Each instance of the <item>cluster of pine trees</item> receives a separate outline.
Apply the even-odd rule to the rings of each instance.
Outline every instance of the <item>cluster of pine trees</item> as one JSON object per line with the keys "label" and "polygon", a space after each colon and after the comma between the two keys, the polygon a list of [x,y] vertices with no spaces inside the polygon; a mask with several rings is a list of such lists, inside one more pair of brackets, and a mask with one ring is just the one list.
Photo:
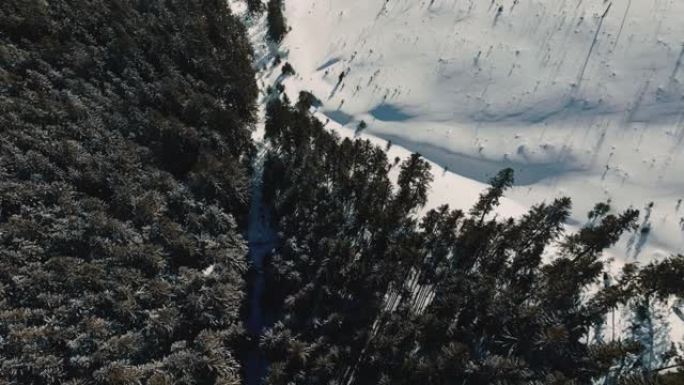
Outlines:
{"label": "cluster of pine trees", "polygon": [[249,126],[253,123],[256,92],[251,49],[242,24],[231,14],[223,0],[5,0],[0,10],[0,384],[240,384],[239,350],[244,338],[241,321],[246,248],[239,232],[249,203],[248,161],[253,149]]}
{"label": "cluster of pine trees", "polygon": [[[512,170],[502,170],[470,211],[464,212],[445,206],[417,215],[426,202],[431,177],[429,164],[415,154],[402,162],[388,160],[384,151],[363,140],[340,139],[309,114],[310,100],[304,92],[293,107],[285,97],[274,98],[267,107],[266,137],[271,146],[264,177],[266,198],[272,203],[284,244],[270,260],[267,304],[278,309],[280,321],[264,334],[261,344],[271,363],[267,384],[589,384],[595,381],[605,384],[664,383],[659,371],[678,362],[672,350],[657,358],[662,367],[653,367],[644,358],[650,347],[630,338],[604,338],[599,331],[606,324],[608,315],[620,307],[638,303],[663,301],[684,294],[684,256],[678,256],[641,268],[629,264],[611,285],[601,285],[606,268],[601,253],[616,242],[624,232],[633,231],[639,213],[633,209],[614,214],[608,204],[599,204],[589,215],[588,223],[577,233],[566,234],[564,227],[572,202],[565,198],[537,205],[519,220],[500,218],[494,212],[505,190],[513,184]],[[396,187],[389,176],[397,168]]]}
{"label": "cluster of pine trees", "polygon": [[[0,384],[236,384],[258,380],[244,377],[251,341],[244,331],[248,250],[242,237],[248,217],[251,165],[255,152],[249,127],[255,123],[256,86],[250,46],[244,29],[223,0],[6,0],[0,8]],[[500,199],[513,182],[512,170],[502,170],[468,213],[444,206],[423,213],[431,180],[430,165],[416,154],[403,161],[387,158],[386,152],[366,141],[339,138],[308,112],[317,98],[303,91],[294,107],[283,93],[267,105],[264,203],[272,208],[282,242],[267,262],[264,304],[279,320],[261,336],[260,345],[269,362],[266,384],[370,384],[681,384],[681,373],[660,374],[682,364],[676,350],[657,347],[659,306],[674,297],[684,298],[684,255],[643,266],[627,265],[618,277],[606,277],[602,252],[635,226],[638,211],[613,212],[608,204],[597,204],[580,232],[567,234],[563,225],[570,212],[570,199],[559,199],[533,207],[522,219],[499,218],[495,212]],[[635,309],[630,335],[608,337],[609,316],[619,308]],[[267,2],[270,40],[280,41],[286,32],[281,0]],[[251,11],[263,11],[261,0],[247,0]]]}

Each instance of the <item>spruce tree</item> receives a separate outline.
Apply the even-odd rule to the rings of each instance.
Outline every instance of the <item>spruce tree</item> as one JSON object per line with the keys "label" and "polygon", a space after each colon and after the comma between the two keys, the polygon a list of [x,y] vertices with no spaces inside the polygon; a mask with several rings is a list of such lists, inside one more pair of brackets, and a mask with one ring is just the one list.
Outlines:
{"label": "spruce tree", "polygon": [[268,36],[270,40],[276,43],[281,42],[287,32],[287,28],[282,8],[282,0],[269,0],[268,3],[267,10]]}
{"label": "spruce tree", "polygon": [[[684,257],[673,257],[645,267],[629,266],[609,285],[599,285],[607,269],[601,253],[634,227],[639,214],[634,209],[615,214],[609,204],[599,204],[590,213],[586,226],[569,234],[564,223],[570,217],[571,199],[561,198],[534,206],[519,219],[492,216],[514,178],[510,168],[499,173],[468,214],[443,206],[421,215],[419,210],[426,202],[431,175],[429,165],[418,154],[390,163],[384,151],[363,140],[341,139],[308,113],[308,94],[302,94],[295,109],[285,99],[274,99],[268,107],[266,129],[270,147],[264,180],[285,243],[269,263],[270,303],[275,303],[282,320],[266,333],[262,345],[271,363],[268,384],[305,384],[338,383],[359,385],[394,384],[534,384],[538,383],[581,384],[603,381],[616,384],[638,377],[652,382],[658,371],[648,374],[634,364],[644,353],[643,344],[628,338],[608,342],[590,338],[590,334],[614,309],[627,306],[645,295],[661,301],[683,294]],[[394,187],[388,174],[397,164],[401,168]]]}
{"label": "spruce tree", "polygon": [[246,0],[249,12],[254,14],[261,13],[263,10],[264,6],[262,0]]}
{"label": "spruce tree", "polygon": [[250,127],[254,122],[256,88],[249,44],[244,28],[221,1],[157,1],[5,0],[0,8],[0,132],[0,384],[235,384],[241,382],[241,353],[244,335],[241,323],[246,250],[241,235],[249,201],[247,163],[253,152]]}

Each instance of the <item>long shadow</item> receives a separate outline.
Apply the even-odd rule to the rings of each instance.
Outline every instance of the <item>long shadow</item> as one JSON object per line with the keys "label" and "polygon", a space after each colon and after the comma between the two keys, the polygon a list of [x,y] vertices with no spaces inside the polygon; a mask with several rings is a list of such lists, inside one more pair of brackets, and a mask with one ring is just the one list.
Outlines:
{"label": "long shadow", "polygon": [[600,33],[602,29],[603,23],[609,12],[612,6],[612,2],[608,4],[608,5],[605,11],[602,15],[600,19],[594,36],[588,53],[586,56],[583,66],[582,66],[578,76],[575,89],[579,89],[580,86],[584,78],[585,73],[593,52],[597,44]]}
{"label": "long shadow", "polygon": [[414,141],[398,135],[378,133],[378,137],[421,154],[427,159],[436,163],[461,176],[481,182],[486,184],[499,170],[510,167],[516,171],[515,186],[528,186],[548,178],[558,177],[565,174],[584,170],[579,166],[575,166],[576,162],[572,154],[559,152],[556,160],[541,163],[518,161],[506,158],[497,160],[454,152],[445,147],[438,146],[430,143]]}

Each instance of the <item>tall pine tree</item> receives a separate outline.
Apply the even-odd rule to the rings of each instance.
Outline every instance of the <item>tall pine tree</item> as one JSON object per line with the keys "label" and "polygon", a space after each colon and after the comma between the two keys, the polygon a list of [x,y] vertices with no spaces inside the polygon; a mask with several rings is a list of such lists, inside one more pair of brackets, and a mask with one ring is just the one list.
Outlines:
{"label": "tall pine tree", "polygon": [[267,10],[268,36],[270,40],[277,43],[281,42],[287,32],[286,22],[283,13],[283,7],[282,0],[269,0],[268,3]]}

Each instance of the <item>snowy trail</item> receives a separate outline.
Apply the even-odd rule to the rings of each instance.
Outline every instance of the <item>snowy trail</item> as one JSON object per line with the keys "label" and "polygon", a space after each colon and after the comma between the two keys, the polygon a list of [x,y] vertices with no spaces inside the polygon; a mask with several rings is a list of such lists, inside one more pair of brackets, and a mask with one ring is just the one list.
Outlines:
{"label": "snowy trail", "polygon": [[251,272],[248,282],[249,293],[248,304],[248,316],[245,324],[248,333],[255,342],[248,354],[245,371],[245,381],[247,385],[259,385],[263,383],[263,379],[267,372],[268,363],[263,353],[259,348],[258,342],[265,329],[271,326],[273,322],[273,316],[263,305],[263,298],[265,290],[264,260],[279,244],[278,234],[273,223],[270,211],[263,199],[263,176],[265,156],[267,152],[267,146],[264,140],[265,126],[265,105],[267,101],[266,88],[268,84],[268,78],[272,75],[268,68],[268,64],[273,58],[275,52],[273,47],[265,43],[266,25],[265,14],[255,17],[248,13],[245,2],[241,0],[228,0],[232,12],[240,17],[248,30],[248,34],[254,50],[253,65],[257,70],[256,79],[261,95],[258,108],[258,120],[253,132],[252,138],[257,148],[257,153],[254,158],[252,166],[253,172],[251,183],[251,202],[247,235]]}
{"label": "snowy trail", "polygon": [[[278,244],[277,234],[272,225],[269,211],[263,201],[263,170],[265,150],[263,143],[258,143],[260,148],[253,165],[254,171],[252,182],[252,197],[249,216],[248,239],[250,262],[253,270],[253,274],[250,281],[249,314],[246,325],[249,334],[258,341],[264,329],[270,324],[267,310],[262,307],[262,300],[265,288],[265,278],[263,272],[264,259]],[[256,344],[249,353],[246,372],[247,385],[256,385],[261,384],[267,368],[267,362]]]}

